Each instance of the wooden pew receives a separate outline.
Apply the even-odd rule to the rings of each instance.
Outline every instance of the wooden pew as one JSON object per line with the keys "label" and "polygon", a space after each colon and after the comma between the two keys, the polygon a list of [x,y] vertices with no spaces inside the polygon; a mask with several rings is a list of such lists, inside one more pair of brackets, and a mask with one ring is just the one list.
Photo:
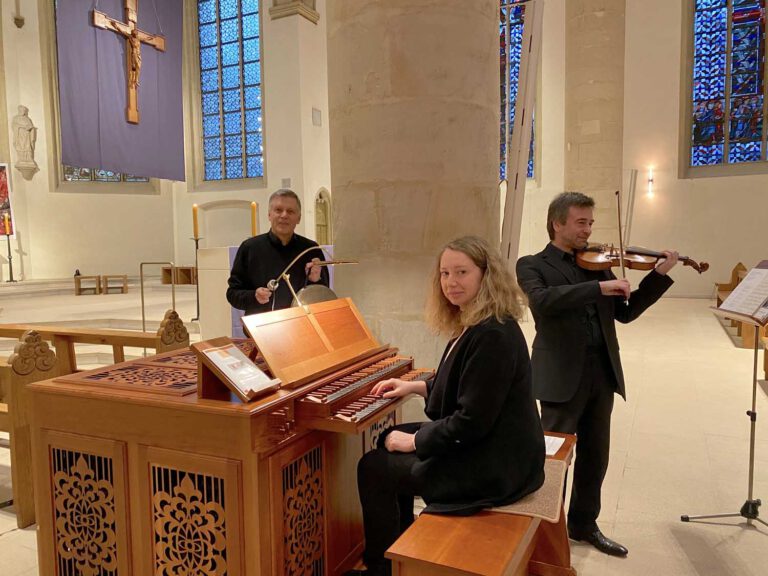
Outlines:
{"label": "wooden pew", "polygon": [[[8,397],[6,402],[0,404],[0,429],[10,433],[13,496],[17,517],[17,524],[21,529],[35,522],[29,413],[26,385],[32,383],[77,372],[74,343],[104,344],[112,346],[115,363],[124,362],[124,347],[137,347],[154,349],[159,353],[189,346],[189,334],[175,311],[168,310],[156,333],[115,330],[81,329],[67,327],[0,324],[0,337],[20,337],[14,352],[0,368],[0,376]],[[52,342],[57,352],[50,349],[47,342]]]}
{"label": "wooden pew", "polygon": [[[529,516],[486,511],[470,516],[454,516],[422,514],[388,550],[385,556],[392,559],[392,576],[522,576],[530,574],[544,576],[575,576],[577,572],[571,567],[570,553],[561,493],[560,520],[554,524]],[[575,436],[546,433],[566,437],[566,441],[553,458],[570,462],[575,444]]]}
{"label": "wooden pew", "polygon": [[155,349],[157,353],[169,351],[189,346],[189,335],[183,323],[175,311],[168,309],[157,333],[123,330],[77,328],[49,325],[5,324],[0,324],[0,337],[17,338],[29,330],[35,330],[44,341],[52,342],[61,367],[61,375],[78,372],[74,347],[76,343],[108,345],[112,347],[114,363],[125,362],[124,347],[134,347]]}
{"label": "wooden pew", "polygon": [[725,283],[715,283],[716,291],[716,303],[717,307],[720,307],[724,301],[736,287],[746,275],[747,270],[743,263],[739,262],[732,269],[730,281]]}
{"label": "wooden pew", "polygon": [[37,332],[29,331],[23,334],[6,364],[0,367],[7,386],[7,403],[0,406],[5,413],[2,429],[10,433],[11,466],[13,495],[18,527],[22,528],[33,524],[35,519],[32,468],[29,397],[26,388],[27,384],[55,377],[59,375],[55,354]]}

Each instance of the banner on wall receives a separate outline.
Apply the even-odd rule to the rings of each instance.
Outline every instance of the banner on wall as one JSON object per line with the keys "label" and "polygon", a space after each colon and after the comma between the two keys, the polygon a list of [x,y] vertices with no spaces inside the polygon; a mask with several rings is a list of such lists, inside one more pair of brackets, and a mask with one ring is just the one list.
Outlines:
{"label": "banner on wall", "polygon": [[11,204],[11,196],[9,176],[9,164],[0,164],[0,235],[15,235],[15,229]]}
{"label": "banner on wall", "polygon": [[168,0],[138,3],[133,0],[57,0],[56,22],[62,163],[70,166],[102,169],[144,177],[154,177],[180,181],[185,180],[182,96],[182,0]]}

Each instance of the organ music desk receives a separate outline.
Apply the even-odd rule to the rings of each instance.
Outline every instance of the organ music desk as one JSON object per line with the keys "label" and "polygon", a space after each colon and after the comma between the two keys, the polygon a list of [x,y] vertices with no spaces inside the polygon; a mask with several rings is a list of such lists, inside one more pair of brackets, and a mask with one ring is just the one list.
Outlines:
{"label": "organ music desk", "polygon": [[403,399],[384,401],[368,394],[376,381],[387,377],[424,378],[424,371],[414,371],[411,359],[377,343],[351,301],[344,299],[249,317],[248,329],[253,339],[236,342],[271,376],[282,380],[281,388],[247,403],[198,377],[198,359],[189,348],[57,378],[31,385],[39,566],[41,575],[283,575],[336,575],[352,567],[362,553],[363,536],[356,484],[356,464],[363,451],[374,445],[380,430],[396,422],[397,409]]}

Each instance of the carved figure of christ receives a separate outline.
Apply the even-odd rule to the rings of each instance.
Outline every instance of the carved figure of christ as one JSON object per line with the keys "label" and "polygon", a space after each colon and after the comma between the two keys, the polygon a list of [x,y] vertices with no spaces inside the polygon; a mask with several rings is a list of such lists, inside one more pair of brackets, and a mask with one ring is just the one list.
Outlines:
{"label": "carved figure of christ", "polygon": [[126,118],[129,123],[139,124],[139,117],[137,91],[141,68],[141,44],[147,44],[162,52],[165,52],[165,40],[163,36],[150,34],[139,29],[137,25],[138,0],[124,0],[125,22],[111,18],[106,14],[97,10],[93,10],[93,26],[118,33],[125,38],[126,46],[127,94]]}

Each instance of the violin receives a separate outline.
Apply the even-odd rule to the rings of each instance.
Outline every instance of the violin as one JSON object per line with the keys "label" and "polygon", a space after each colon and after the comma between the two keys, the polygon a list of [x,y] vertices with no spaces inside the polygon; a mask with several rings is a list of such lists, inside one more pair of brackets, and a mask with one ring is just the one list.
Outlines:
{"label": "violin", "polygon": [[[576,264],[585,270],[604,270],[623,265],[624,267],[637,270],[650,270],[656,267],[659,259],[665,258],[664,253],[639,247],[629,247],[622,251],[615,249],[613,245],[597,244],[575,252]],[[689,257],[679,255],[679,261],[685,266],[690,266],[700,274],[708,270],[709,264],[705,262],[698,263]]]}

